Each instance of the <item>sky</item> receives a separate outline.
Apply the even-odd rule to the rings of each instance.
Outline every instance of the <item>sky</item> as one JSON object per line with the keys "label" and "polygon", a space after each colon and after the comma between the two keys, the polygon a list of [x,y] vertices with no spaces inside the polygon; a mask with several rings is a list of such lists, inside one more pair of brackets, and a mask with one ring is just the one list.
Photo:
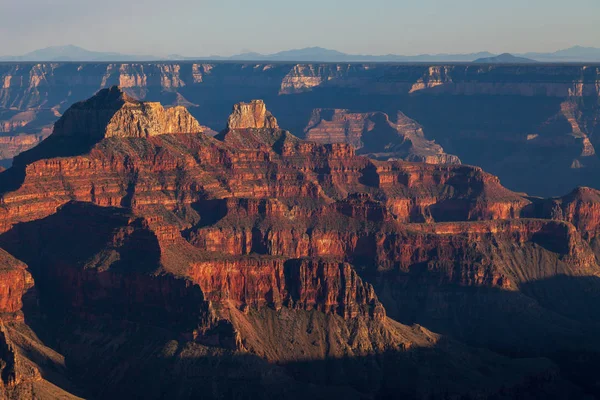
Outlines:
{"label": "sky", "polygon": [[355,54],[394,54],[411,55],[427,53],[467,53],[481,51],[517,53],[531,51],[548,52],[576,45],[600,47],[600,0],[300,0],[68,0],[0,0],[0,55],[21,55],[33,50],[51,46],[72,44],[96,51],[112,51],[131,54],[202,56],[217,55],[225,56],[251,51],[267,54],[289,49],[318,46]]}

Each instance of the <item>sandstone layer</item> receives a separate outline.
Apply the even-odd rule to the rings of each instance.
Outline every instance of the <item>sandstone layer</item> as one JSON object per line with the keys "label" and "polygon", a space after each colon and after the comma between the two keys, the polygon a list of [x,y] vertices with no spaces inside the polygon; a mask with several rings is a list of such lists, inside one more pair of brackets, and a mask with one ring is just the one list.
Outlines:
{"label": "sandstone layer", "polygon": [[240,129],[247,129],[251,128],[258,129],[279,129],[276,118],[268,111],[264,102],[260,100],[254,100],[249,103],[239,103],[235,105],[232,113],[228,121],[227,128],[231,130]]}
{"label": "sandstone layer", "polygon": [[87,136],[98,139],[113,137],[138,137],[145,138],[165,134],[188,133],[198,133],[202,131],[199,124],[184,107],[180,106],[166,109],[159,103],[146,103],[135,100],[117,87],[101,90],[92,99],[74,105],[56,122],[52,137],[65,136],[83,137]]}
{"label": "sandstone layer", "polygon": [[[15,351],[7,338],[4,354],[8,377],[23,376],[22,382],[52,382],[69,393],[103,397],[235,398],[244,396],[301,398],[330,396],[424,398],[517,396],[576,397],[594,390],[593,380],[582,379],[582,353],[595,363],[600,268],[596,254],[596,210],[600,194],[582,187],[566,198],[538,199],[505,189],[498,178],[474,166],[374,160],[361,155],[348,143],[321,144],[301,139],[281,128],[262,100],[234,106],[227,128],[214,138],[202,133],[188,112],[133,100],[119,88],[111,88],[65,111],[48,140],[17,157],[12,168],[0,174],[0,243],[7,267],[0,302],[4,321],[14,327],[11,339],[37,352]],[[17,353],[37,366],[34,374],[15,373],[10,370]],[[410,136],[423,137],[419,127],[408,121]],[[181,77],[170,85],[182,88]]]}

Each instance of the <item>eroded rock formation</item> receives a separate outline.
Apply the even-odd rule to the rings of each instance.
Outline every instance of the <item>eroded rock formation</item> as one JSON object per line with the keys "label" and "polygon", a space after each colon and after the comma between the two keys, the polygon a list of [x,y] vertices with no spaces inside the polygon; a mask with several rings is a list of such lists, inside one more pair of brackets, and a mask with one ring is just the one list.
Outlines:
{"label": "eroded rock formation", "polygon": [[[432,140],[467,164],[480,166],[499,177],[508,188],[541,196],[558,196],[568,192],[575,186],[600,187],[598,155],[594,154],[599,145],[598,68],[591,65],[540,65],[522,66],[498,65],[453,65],[321,64],[269,64],[191,63],[85,63],[39,63],[5,64],[0,67],[0,126],[11,129],[9,136],[20,134],[40,135],[42,127],[53,123],[74,103],[93,95],[99,89],[120,85],[136,98],[172,106],[185,105],[203,125],[219,131],[226,123],[231,105],[245,99],[262,98],[273,108],[281,125],[295,133],[301,133],[314,108],[355,110],[359,113],[384,112],[393,120],[400,109],[423,126],[428,140]],[[13,142],[5,142],[6,150],[0,152],[10,156],[24,150],[25,146],[14,147]],[[33,116],[36,120],[18,128]]]}
{"label": "eroded rock formation", "polygon": [[318,109],[313,111],[311,118],[304,132],[307,140],[322,143],[347,143],[357,149],[357,154],[364,155],[374,159],[387,160],[399,159],[414,162],[423,162],[433,164],[460,164],[460,158],[444,153],[443,148],[434,142],[426,139],[421,126],[399,111],[397,117],[397,123],[393,123],[386,114],[378,112],[372,113],[352,113],[347,110],[328,110]]}
{"label": "eroded rock formation", "polygon": [[0,395],[4,398],[10,399],[33,398],[54,398],[75,399],[80,398],[74,395],[78,391],[68,379],[64,359],[61,355],[44,345],[41,341],[24,321],[23,304],[24,299],[31,303],[36,300],[34,280],[28,270],[28,266],[13,257],[4,250],[0,250]]}
{"label": "eroded rock formation", "polygon": [[185,108],[180,106],[166,109],[159,103],[146,103],[135,100],[116,86],[109,89],[102,90],[91,99],[74,105],[59,120],[56,124],[53,133],[53,137],[68,136],[83,137],[87,136],[96,139],[115,137],[127,138],[132,137],[138,137],[145,138],[165,134],[188,133],[197,133],[202,132],[200,125],[189,113]]}
{"label": "eroded rock formation", "polygon": [[31,134],[24,134],[16,136],[0,136],[0,160],[12,160],[15,156],[36,146],[44,139],[44,135]]}
{"label": "eroded rock formation", "polygon": [[[530,198],[502,187],[498,178],[472,166],[375,160],[359,155],[349,143],[320,144],[300,139],[281,128],[261,100],[235,106],[227,128],[215,137],[204,135],[187,112],[133,100],[120,89],[112,87],[66,111],[48,140],[17,157],[14,167],[0,174],[0,244],[8,267],[0,295],[3,319],[18,327],[0,344],[9,384],[18,376],[37,376],[34,382],[52,380],[63,390],[102,397],[139,396],[152,398],[233,397],[249,394],[303,398],[330,393],[334,396],[443,398],[447,396],[525,396],[531,393],[557,399],[594,389],[564,371],[578,371],[579,362],[554,356],[596,352],[597,283],[600,271],[595,251],[597,192],[583,188],[562,199]],[[10,365],[28,344],[48,356],[52,351],[29,330],[24,341],[16,334],[28,330],[19,315],[53,342],[53,362],[36,367],[37,374],[18,375]],[[420,127],[404,119],[404,134],[422,138]],[[77,388],[72,388],[63,367],[65,356]],[[36,301],[24,307],[34,277]],[[400,126],[379,115],[398,137]],[[233,373],[241,385],[230,385]]]}
{"label": "eroded rock formation", "polygon": [[249,103],[239,103],[235,105],[232,113],[228,120],[227,127],[229,130],[244,129],[280,129],[275,118],[269,111],[268,113],[265,103],[261,100],[254,100]]}

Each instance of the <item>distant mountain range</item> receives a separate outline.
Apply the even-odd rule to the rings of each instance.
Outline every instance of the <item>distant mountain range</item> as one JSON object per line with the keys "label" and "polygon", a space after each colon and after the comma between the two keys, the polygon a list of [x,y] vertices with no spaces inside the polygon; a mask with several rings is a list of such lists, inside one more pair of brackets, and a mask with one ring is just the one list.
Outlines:
{"label": "distant mountain range", "polygon": [[600,62],[600,48],[586,47],[577,46],[551,53],[528,53],[511,55],[507,53],[499,55],[488,52],[484,52],[464,54],[425,54],[409,56],[391,54],[387,55],[354,55],[318,47],[313,47],[283,51],[272,54],[263,54],[251,52],[227,57],[218,56],[200,57],[190,57],[173,54],[168,56],[138,55],[125,54],[113,52],[102,52],[90,51],[73,45],[50,47],[34,51],[21,56],[0,56],[0,61],[58,62],[63,61],[98,62],[105,62],[179,60],[249,61],[298,62],[466,62],[489,63],[528,63],[537,61],[548,62]]}
{"label": "distant mountain range", "polygon": [[600,48],[576,46],[570,48],[561,50],[551,53],[533,53],[535,52],[521,54],[521,56],[533,59],[539,61],[563,61],[567,62],[574,61],[600,61]]}
{"label": "distant mountain range", "polygon": [[148,55],[130,55],[113,52],[102,52],[90,51],[80,47],[72,45],[56,46],[36,50],[21,56],[0,56],[0,61],[31,61],[35,62],[66,61],[98,62],[109,61],[139,61],[156,60],[161,58]]}
{"label": "distant mountain range", "polygon": [[508,53],[505,53],[500,55],[491,57],[480,58],[473,61],[473,63],[496,64],[520,64],[537,63],[538,61],[528,58],[522,57],[518,57]]}
{"label": "distant mountain range", "polygon": [[[308,48],[289,50],[279,52],[272,54],[248,53],[236,55],[229,57],[209,57],[210,59],[239,61],[243,60],[252,61],[274,61],[281,62],[286,61],[309,62],[415,62],[451,61],[460,62],[469,62],[478,58],[494,56],[494,54],[488,52],[484,52],[465,54],[425,54],[413,56],[407,56],[390,54],[386,55],[356,55],[344,53],[319,47],[310,47]],[[196,59],[187,57],[183,59]]]}

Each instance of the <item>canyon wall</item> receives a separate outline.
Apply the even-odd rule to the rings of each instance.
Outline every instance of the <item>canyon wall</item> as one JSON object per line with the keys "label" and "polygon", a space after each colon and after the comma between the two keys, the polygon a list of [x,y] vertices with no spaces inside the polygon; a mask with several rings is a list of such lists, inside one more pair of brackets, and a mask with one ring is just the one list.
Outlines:
{"label": "canyon wall", "polygon": [[421,126],[400,112],[397,116],[397,123],[392,122],[387,114],[378,112],[372,113],[352,113],[347,110],[331,110],[315,109],[304,132],[306,140],[322,143],[348,143],[358,150],[358,154],[362,154],[374,159],[387,160],[401,159],[407,161],[435,164],[460,164],[460,158],[444,153],[444,149],[433,141],[427,140]]}
{"label": "canyon wall", "polygon": [[[581,381],[582,353],[595,364],[600,269],[597,220],[600,191],[583,187],[562,198],[537,198],[509,190],[482,168],[459,164],[377,160],[361,155],[351,143],[318,143],[304,140],[283,128],[262,99],[235,104],[222,132],[214,137],[203,133],[197,120],[182,108],[165,109],[159,104],[133,99],[124,88],[110,87],[66,110],[45,142],[16,156],[12,168],[0,173],[0,291],[1,321],[13,330],[0,339],[0,353],[10,389],[52,381],[71,394],[80,393],[69,385],[71,378],[85,395],[159,398],[236,397],[241,391],[300,399],[330,392],[332,396],[433,398],[543,395],[553,399],[595,390],[592,379]],[[397,138],[403,133],[422,140],[426,129],[401,113],[395,122],[378,113]],[[13,366],[32,366],[25,374]],[[232,370],[239,385],[231,385]],[[183,87],[182,77],[171,85]]]}
{"label": "canyon wall", "polygon": [[[514,190],[542,196],[558,196],[569,192],[573,185],[598,187],[599,165],[595,149],[599,144],[599,67],[595,65],[534,65],[524,66],[482,65],[303,64],[220,63],[171,62],[167,63],[80,64],[74,63],[0,63],[0,129],[5,144],[0,149],[4,166],[9,165],[12,157],[48,135],[50,127],[71,104],[89,97],[102,88],[119,85],[135,98],[160,102],[167,106],[186,106],[204,127],[204,131],[219,131],[225,126],[232,104],[259,98],[264,99],[278,117],[281,126],[299,136],[307,126],[315,109],[343,109],[353,113],[386,113],[395,125],[404,126],[397,115],[404,115],[422,127],[428,141],[434,140],[446,153],[454,155],[467,164],[480,166],[501,178],[505,185]],[[439,151],[429,146],[435,156],[420,155],[412,161],[456,162],[456,158],[436,155]],[[331,141],[340,139],[322,135],[320,140]]]}

